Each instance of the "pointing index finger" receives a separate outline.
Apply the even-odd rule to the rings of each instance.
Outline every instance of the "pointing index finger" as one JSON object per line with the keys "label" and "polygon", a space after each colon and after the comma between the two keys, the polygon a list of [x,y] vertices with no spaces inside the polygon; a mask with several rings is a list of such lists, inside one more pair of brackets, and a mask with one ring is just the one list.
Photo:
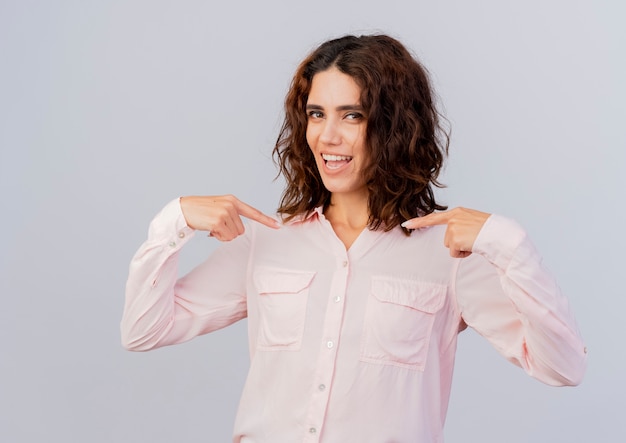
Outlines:
{"label": "pointing index finger", "polygon": [[418,217],[405,221],[401,226],[408,229],[416,229],[438,225],[447,224],[450,218],[450,214],[449,211],[442,211],[444,212],[433,213],[423,216]]}
{"label": "pointing index finger", "polygon": [[237,204],[237,209],[240,215],[242,215],[250,219],[258,222],[268,227],[276,229],[280,227],[280,223],[275,219],[265,214],[259,210],[239,200],[238,199]]}

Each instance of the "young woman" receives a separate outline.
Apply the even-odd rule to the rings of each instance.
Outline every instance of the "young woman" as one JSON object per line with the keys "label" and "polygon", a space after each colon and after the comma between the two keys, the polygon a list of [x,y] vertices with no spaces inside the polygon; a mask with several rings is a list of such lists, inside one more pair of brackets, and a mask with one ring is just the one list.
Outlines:
{"label": "young woman", "polygon": [[[586,351],[566,301],[522,228],[512,220],[461,207],[450,211],[436,202],[433,191],[447,148],[447,138],[441,128],[426,71],[397,40],[381,34],[360,37],[348,36],[326,42],[305,59],[296,72],[286,100],[286,117],[273,154],[287,183],[278,212],[281,223],[231,196],[184,197],[169,203],[152,222],[148,238],[131,262],[122,327],[123,344],[132,351],[179,343],[248,318],[251,365],[235,423],[234,442],[326,442],[442,442],[458,332],[469,326],[488,339],[501,354],[536,378],[550,385],[574,385],[580,382],[585,369]],[[177,267],[178,251],[197,231],[208,231],[213,238],[226,242],[192,272],[178,280]],[[253,220],[244,229],[241,216]]]}

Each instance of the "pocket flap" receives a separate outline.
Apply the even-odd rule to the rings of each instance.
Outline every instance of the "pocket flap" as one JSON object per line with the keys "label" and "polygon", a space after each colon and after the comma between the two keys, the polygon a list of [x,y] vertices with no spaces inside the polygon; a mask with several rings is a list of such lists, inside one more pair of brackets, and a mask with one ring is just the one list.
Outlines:
{"label": "pocket flap", "polygon": [[269,293],[297,293],[307,288],[310,284],[315,274],[313,271],[300,271],[276,268],[260,268],[255,271],[253,279],[256,287],[260,294]]}
{"label": "pocket flap", "polygon": [[392,303],[412,308],[427,313],[435,313],[443,306],[445,299],[447,288],[445,284],[413,280],[378,277],[372,279],[372,295],[382,302]]}

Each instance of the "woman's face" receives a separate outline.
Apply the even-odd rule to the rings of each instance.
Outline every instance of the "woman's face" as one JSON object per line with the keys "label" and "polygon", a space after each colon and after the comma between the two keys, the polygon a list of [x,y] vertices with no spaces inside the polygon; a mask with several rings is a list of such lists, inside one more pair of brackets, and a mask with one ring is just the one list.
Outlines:
{"label": "woman's face", "polygon": [[361,89],[352,78],[333,67],[314,75],[306,107],[308,119],[306,134],[307,142],[315,158],[316,164],[326,189],[332,193],[368,193],[363,172],[369,161],[365,149],[366,117],[360,103]]}

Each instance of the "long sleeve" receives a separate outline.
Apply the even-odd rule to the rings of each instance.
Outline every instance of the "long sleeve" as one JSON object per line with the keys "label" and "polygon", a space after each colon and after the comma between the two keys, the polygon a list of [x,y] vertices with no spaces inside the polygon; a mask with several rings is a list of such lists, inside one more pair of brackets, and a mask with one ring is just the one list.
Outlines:
{"label": "long sleeve", "polygon": [[568,302],[552,276],[542,264],[542,260],[526,233],[516,222],[493,214],[487,221],[474,245],[473,254],[468,258],[460,260],[456,282],[457,301],[464,322],[489,340],[499,352],[511,361],[520,366],[530,375],[549,385],[576,385],[580,383],[586,368],[586,350]]}
{"label": "long sleeve", "polygon": [[192,338],[224,327],[246,317],[247,309],[245,290],[249,242],[247,235],[241,236],[217,249],[206,261],[182,278],[178,280],[178,264],[180,249],[194,236],[194,231],[187,226],[177,198],[168,204],[151,222],[148,237],[131,260],[126,288],[126,296],[121,328],[122,345],[129,350],[142,351],[186,341]]}

